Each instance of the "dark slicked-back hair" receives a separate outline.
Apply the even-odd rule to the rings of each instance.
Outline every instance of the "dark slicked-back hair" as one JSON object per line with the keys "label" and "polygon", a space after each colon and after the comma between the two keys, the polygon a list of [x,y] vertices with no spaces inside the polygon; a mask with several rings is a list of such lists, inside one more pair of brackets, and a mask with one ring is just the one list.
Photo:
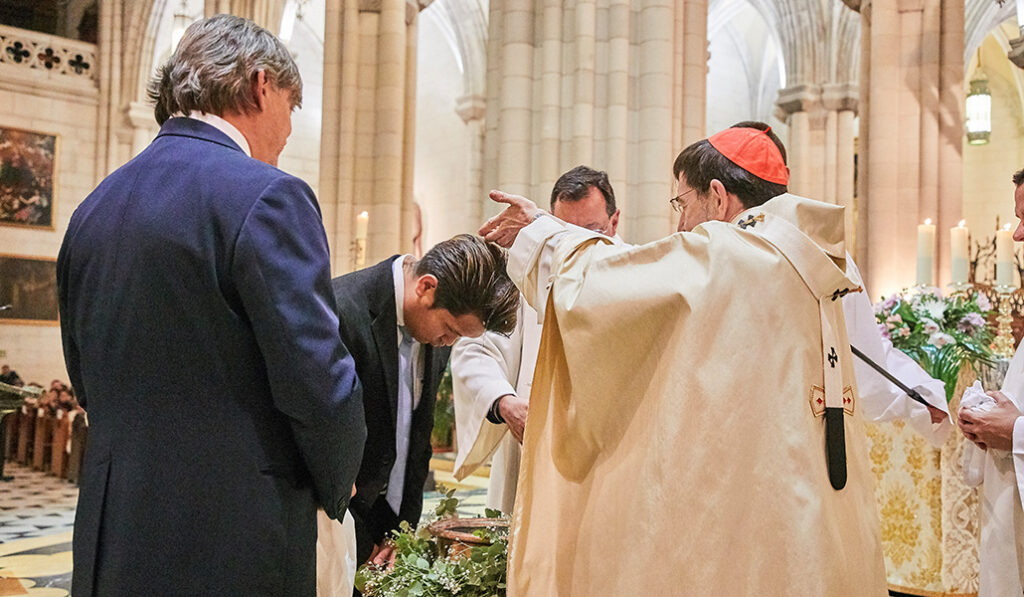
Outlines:
{"label": "dark slicked-back hair", "polygon": [[597,188],[603,196],[606,204],[606,212],[608,216],[614,215],[617,210],[614,193],[606,172],[592,169],[584,165],[580,165],[564,173],[556,182],[551,192],[550,206],[553,211],[556,201],[576,202],[583,199],[589,195],[591,187]]}
{"label": "dark slicked-back hair", "polygon": [[434,246],[416,263],[415,274],[419,276],[430,274],[438,280],[433,307],[446,309],[455,316],[471,314],[479,318],[487,330],[504,334],[510,334],[515,329],[520,293],[506,273],[506,252],[499,246],[472,235],[462,234]]}
{"label": "dark slicked-back hair", "polygon": [[155,103],[155,118],[160,125],[177,112],[187,115],[194,110],[219,116],[229,112],[247,113],[258,108],[253,92],[253,83],[258,72],[263,71],[268,82],[290,92],[293,107],[302,106],[302,82],[297,66],[285,45],[270,32],[247,19],[231,15],[222,14],[195,22],[188,27],[173,54],[158,70],[148,86],[148,96]]}
{"label": "dark slicked-back hair", "polygon": [[1021,184],[1024,184],[1024,169],[1018,171],[1013,174],[1012,180],[1015,186],[1021,186]]}
{"label": "dark slicked-back hair", "polygon": [[[741,168],[724,156],[705,139],[688,146],[676,158],[673,168],[674,177],[678,180],[680,173],[684,174],[687,184],[703,196],[709,191],[711,180],[716,179],[722,183],[727,192],[735,194],[746,209],[761,205],[774,197],[788,192],[787,186],[762,179]],[[784,164],[787,156],[784,145],[766,123],[755,121],[743,121],[729,128],[752,128],[764,131],[780,151]]]}

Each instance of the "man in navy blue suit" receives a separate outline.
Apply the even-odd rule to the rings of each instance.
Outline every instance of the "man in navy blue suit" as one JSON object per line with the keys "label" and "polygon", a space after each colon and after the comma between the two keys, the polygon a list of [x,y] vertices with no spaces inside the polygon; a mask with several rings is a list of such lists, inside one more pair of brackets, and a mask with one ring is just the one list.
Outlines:
{"label": "man in navy blue suit", "polygon": [[77,596],[314,595],[316,507],[339,519],[348,504],[366,436],[360,388],[352,358],[342,342],[330,281],[328,247],[317,202],[308,185],[274,167],[290,131],[290,113],[301,103],[301,79],[288,50],[274,36],[246,19],[222,15],[192,24],[150,88],[162,129],[149,148],[105,179],[74,213],[57,262],[65,363],[91,424],[75,527],[73,593]]}

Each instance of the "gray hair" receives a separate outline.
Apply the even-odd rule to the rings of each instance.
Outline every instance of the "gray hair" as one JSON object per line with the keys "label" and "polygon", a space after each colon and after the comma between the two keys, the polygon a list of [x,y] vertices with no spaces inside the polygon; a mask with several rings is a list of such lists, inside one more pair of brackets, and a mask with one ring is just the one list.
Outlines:
{"label": "gray hair", "polygon": [[293,107],[302,106],[302,83],[298,68],[286,46],[270,32],[247,19],[231,15],[222,14],[195,22],[188,27],[171,57],[160,67],[148,86],[148,96],[155,104],[155,118],[161,125],[174,114],[181,113],[187,115],[194,110],[219,116],[229,112],[247,113],[259,108],[251,87],[259,71],[263,71],[268,82],[290,91]]}

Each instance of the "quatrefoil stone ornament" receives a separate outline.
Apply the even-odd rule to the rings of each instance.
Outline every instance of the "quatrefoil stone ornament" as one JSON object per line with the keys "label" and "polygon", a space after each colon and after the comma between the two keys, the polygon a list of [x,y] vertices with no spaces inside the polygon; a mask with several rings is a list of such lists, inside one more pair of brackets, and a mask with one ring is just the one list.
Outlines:
{"label": "quatrefoil stone ornament", "polygon": [[46,69],[51,70],[61,62],[61,58],[54,54],[53,48],[46,48],[46,50],[38,55],[39,61],[44,65]]}
{"label": "quatrefoil stone ornament", "polygon": [[16,41],[10,46],[6,48],[6,52],[15,63],[21,63],[29,58],[31,54],[24,46],[21,42]]}
{"label": "quatrefoil stone ornament", "polygon": [[90,64],[84,60],[84,57],[80,54],[75,54],[74,58],[69,61],[68,65],[74,70],[76,74],[81,74],[90,68]]}

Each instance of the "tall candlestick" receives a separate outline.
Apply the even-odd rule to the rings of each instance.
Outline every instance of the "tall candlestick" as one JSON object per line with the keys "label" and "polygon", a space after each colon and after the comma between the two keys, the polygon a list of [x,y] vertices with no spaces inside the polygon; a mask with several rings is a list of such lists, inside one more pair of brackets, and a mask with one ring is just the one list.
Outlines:
{"label": "tall candlestick", "polygon": [[1013,283],[1014,255],[1012,234],[1009,223],[996,232],[996,281],[997,285],[1011,287]]}
{"label": "tall candlestick", "polygon": [[357,215],[354,243],[354,251],[353,258],[355,270],[361,269],[365,265],[366,251],[366,245],[368,229],[368,212],[364,211]]}
{"label": "tall candlestick", "polygon": [[361,239],[365,240],[367,238],[368,228],[368,211],[364,211],[357,215],[357,218],[355,236],[356,239]]}
{"label": "tall candlestick", "polygon": [[917,284],[920,285],[930,286],[934,284],[934,275],[933,270],[935,243],[935,226],[930,219],[926,219],[924,223],[918,226],[917,271]]}
{"label": "tall candlestick", "polygon": [[968,231],[964,220],[961,220],[958,226],[950,229],[951,243],[951,279],[953,284],[962,284],[967,283],[969,270]]}

